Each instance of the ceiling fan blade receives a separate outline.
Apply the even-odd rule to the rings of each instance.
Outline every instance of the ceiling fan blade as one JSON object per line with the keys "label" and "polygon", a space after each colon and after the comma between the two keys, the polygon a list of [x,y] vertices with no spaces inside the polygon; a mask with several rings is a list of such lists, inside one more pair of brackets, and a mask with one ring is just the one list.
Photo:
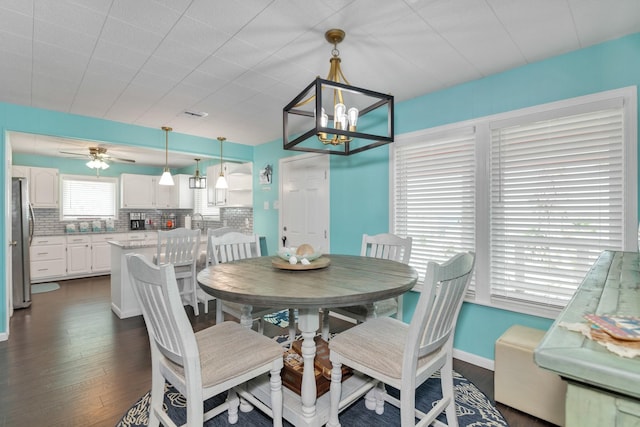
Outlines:
{"label": "ceiling fan blade", "polygon": [[135,160],[122,158],[114,157],[107,155],[103,157],[105,158],[104,159],[108,161],[124,162],[129,163],[135,163]]}
{"label": "ceiling fan blade", "polygon": [[74,155],[72,156],[82,157],[86,157],[89,155],[85,152],[81,153],[82,152],[73,152],[59,151],[59,153],[63,154]]}

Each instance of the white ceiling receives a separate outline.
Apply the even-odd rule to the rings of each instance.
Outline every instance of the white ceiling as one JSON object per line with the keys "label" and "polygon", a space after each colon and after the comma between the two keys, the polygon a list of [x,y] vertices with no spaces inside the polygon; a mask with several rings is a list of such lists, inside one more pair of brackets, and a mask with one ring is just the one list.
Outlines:
{"label": "white ceiling", "polygon": [[[222,135],[232,142],[255,145],[281,138],[283,106],[316,77],[327,75],[332,46],[323,38],[326,29],[343,28],[347,36],[339,47],[343,70],[352,85],[394,95],[397,102],[640,31],[640,0],[251,0],[233,1],[187,0],[0,0],[0,101],[107,119],[155,128],[170,126],[177,132],[212,138]],[[206,119],[186,116],[184,111],[208,112]]]}

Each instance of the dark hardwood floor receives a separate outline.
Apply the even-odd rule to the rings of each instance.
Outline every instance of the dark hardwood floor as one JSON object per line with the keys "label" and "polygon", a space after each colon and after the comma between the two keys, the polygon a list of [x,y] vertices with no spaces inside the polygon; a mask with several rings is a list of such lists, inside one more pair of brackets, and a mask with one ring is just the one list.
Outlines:
{"label": "dark hardwood floor", "polygon": [[[33,295],[31,308],[15,311],[10,323],[10,339],[0,343],[0,426],[114,426],[129,407],[150,388],[151,380],[148,336],[141,316],[121,320],[110,310],[110,290],[109,275],[97,278],[81,279],[60,282],[61,288],[55,291]],[[493,398],[493,372],[467,363],[455,360],[454,368],[470,380],[488,396]],[[497,403],[498,407],[511,427],[552,425]],[[215,302],[212,302],[208,315],[189,316],[196,331],[215,323]],[[273,335],[287,332],[267,323],[266,332]],[[332,318],[332,331],[346,327],[345,323]]]}

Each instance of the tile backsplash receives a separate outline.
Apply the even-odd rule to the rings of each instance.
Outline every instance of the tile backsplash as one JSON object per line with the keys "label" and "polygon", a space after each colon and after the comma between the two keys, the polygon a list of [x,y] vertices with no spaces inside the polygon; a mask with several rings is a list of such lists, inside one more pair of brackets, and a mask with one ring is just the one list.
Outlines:
{"label": "tile backsplash", "polygon": [[[220,220],[206,220],[201,223],[196,222],[192,222],[192,228],[200,226],[204,231],[208,228],[214,228],[221,227],[225,225],[239,229],[244,233],[253,233],[253,208],[228,208],[220,207]],[[121,209],[117,218],[114,222],[116,232],[126,232],[130,231],[129,212],[144,212],[153,225],[149,229],[158,229],[163,215],[170,212],[176,214],[177,227],[185,227],[184,216],[193,214],[191,209],[178,209],[169,211],[161,210],[145,210],[135,209],[133,210]],[[34,235],[54,235],[65,234],[65,228],[69,221],[60,221],[59,209],[52,208],[50,209],[35,209],[35,219]],[[80,220],[72,222],[79,223]]]}

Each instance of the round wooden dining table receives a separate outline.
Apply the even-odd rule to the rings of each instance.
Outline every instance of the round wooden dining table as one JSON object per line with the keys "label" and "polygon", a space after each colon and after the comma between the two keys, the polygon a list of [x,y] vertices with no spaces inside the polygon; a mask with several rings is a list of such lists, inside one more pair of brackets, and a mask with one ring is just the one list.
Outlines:
{"label": "round wooden dining table", "polygon": [[[302,352],[304,363],[301,391],[301,409],[299,418],[288,420],[295,425],[322,425],[324,420],[316,417],[316,392],[313,362],[316,350],[314,338],[319,328],[319,309],[366,304],[398,296],[412,289],[418,280],[418,273],[413,267],[399,262],[368,257],[345,255],[325,255],[306,267],[291,267],[284,265],[279,258],[269,256],[252,258],[209,266],[198,273],[197,280],[205,292],[219,299],[243,304],[241,323],[250,328],[252,323],[251,306],[272,306],[298,309],[298,326],[303,337]],[[329,263],[321,269],[314,266]]]}

